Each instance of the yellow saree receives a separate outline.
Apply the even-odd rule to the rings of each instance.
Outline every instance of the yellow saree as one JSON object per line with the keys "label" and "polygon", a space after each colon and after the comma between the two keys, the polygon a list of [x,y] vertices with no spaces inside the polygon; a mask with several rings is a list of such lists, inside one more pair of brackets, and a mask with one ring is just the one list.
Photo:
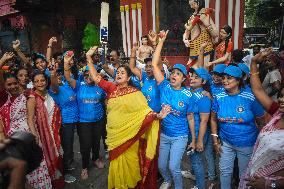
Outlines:
{"label": "yellow saree", "polygon": [[148,106],[146,99],[140,91],[132,87],[129,87],[120,89],[112,93],[108,96],[107,109],[107,137],[106,141],[110,156],[110,163],[108,181],[108,188],[113,189],[142,188],[153,189],[157,188],[156,178],[157,172],[157,151],[159,136],[159,120],[156,119],[156,115]]}

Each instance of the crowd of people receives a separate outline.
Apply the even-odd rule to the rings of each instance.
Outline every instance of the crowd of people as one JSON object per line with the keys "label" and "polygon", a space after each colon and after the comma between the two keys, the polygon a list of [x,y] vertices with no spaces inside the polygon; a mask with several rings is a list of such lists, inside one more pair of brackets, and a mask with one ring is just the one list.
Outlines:
{"label": "crowd of people", "polygon": [[[128,62],[121,62],[120,52],[112,49],[106,60],[95,45],[78,58],[76,52],[70,51],[53,54],[53,46],[57,41],[56,37],[51,37],[48,43],[46,54],[36,53],[30,56],[22,53],[19,39],[12,43],[13,52],[5,52],[0,60],[0,139],[7,138],[17,131],[27,131],[34,135],[43,152],[43,159],[39,167],[26,175],[26,187],[38,189],[62,188],[65,182],[70,183],[76,180],[70,172],[75,169],[73,153],[74,134],[76,131],[79,137],[82,171],[79,179],[86,180],[89,176],[90,159],[99,170],[105,167],[104,162],[100,157],[100,141],[103,141],[106,155],[109,160],[108,188],[153,188],[167,189],[173,186],[177,189],[184,188],[183,177],[195,180],[194,189],[216,188],[229,189],[236,185],[241,189],[284,188],[284,69],[284,48],[274,53],[271,48],[262,49],[258,46],[254,47],[253,54],[244,57],[241,49],[233,51],[232,28],[227,25],[221,28],[219,35],[209,17],[210,11],[201,9],[197,1],[190,1],[191,8],[195,9],[196,13],[186,24],[184,38],[185,45],[191,47],[193,39],[188,39],[195,26],[202,25],[200,35],[216,37],[216,40],[199,42],[191,55],[188,63],[172,64],[160,56],[169,31],[162,31],[158,34],[152,31],[141,39],[141,46],[134,44]],[[182,158],[186,155],[190,161],[191,169],[182,171]],[[163,181],[159,187],[158,182],[161,177]],[[206,183],[206,172],[208,172],[208,182]]]}

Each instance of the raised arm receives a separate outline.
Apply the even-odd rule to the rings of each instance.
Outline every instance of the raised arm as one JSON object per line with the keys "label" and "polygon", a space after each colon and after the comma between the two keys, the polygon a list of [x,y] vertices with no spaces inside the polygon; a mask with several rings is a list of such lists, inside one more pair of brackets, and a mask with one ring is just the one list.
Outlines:
{"label": "raised arm", "polygon": [[20,60],[27,66],[31,66],[32,63],[31,60],[28,59],[21,50],[20,47],[20,41],[18,40],[16,40],[12,42],[12,46],[17,55],[18,57],[19,55]]}
{"label": "raised arm", "polygon": [[138,44],[136,43],[134,43],[131,52],[129,67],[130,68],[132,73],[139,78],[140,81],[142,78],[141,71],[140,69],[136,67],[136,52],[138,48]]}
{"label": "raised arm", "polygon": [[67,81],[72,88],[75,89],[76,87],[76,80],[72,78],[71,79],[71,75],[70,68],[71,70],[70,62],[71,62],[74,55],[73,53],[71,56],[67,53],[64,57],[64,76]]}
{"label": "raised arm", "polygon": [[57,69],[54,58],[51,59],[51,65],[50,63],[51,67],[49,69],[50,73],[51,72],[50,76],[51,74],[51,84],[50,86],[53,93],[58,94],[59,92],[59,88],[57,76],[57,72],[56,74]]}
{"label": "raised arm", "polygon": [[106,61],[106,63],[102,65],[103,70],[110,76],[114,78],[114,69],[110,68],[108,63]]}
{"label": "raised arm", "polygon": [[6,62],[14,57],[14,53],[12,52],[7,52],[1,57],[0,62],[0,89],[4,89],[4,80],[3,76],[4,72],[2,69],[2,68],[6,63]]}
{"label": "raised arm", "polygon": [[265,51],[259,53],[252,58],[250,68],[251,75],[250,80],[251,88],[255,96],[262,105],[267,112],[270,108],[273,102],[273,101],[268,95],[263,88],[259,77],[259,71],[257,65],[259,63],[264,61],[266,57],[270,54],[271,50],[270,49],[266,49]]}
{"label": "raised arm", "polygon": [[161,31],[160,34],[160,42],[159,42],[155,51],[153,55],[152,65],[153,67],[153,73],[155,78],[157,82],[157,84],[160,84],[164,79],[164,75],[159,67],[160,59],[161,55],[161,51],[165,40],[166,40],[167,35],[169,31],[168,29],[165,33],[165,31]]}
{"label": "raised arm", "polygon": [[202,45],[201,43],[200,50],[198,57],[198,61],[197,68],[202,67],[204,67],[204,50],[207,46],[209,43],[209,41],[208,41],[204,43]]}
{"label": "raised arm", "polygon": [[96,50],[97,50],[97,46],[93,46],[95,47],[91,47],[87,53],[86,52],[87,64],[88,65],[90,72],[91,76],[97,85],[101,80],[102,78],[100,75],[97,71],[93,63],[93,61],[92,57]]}
{"label": "raised arm", "polygon": [[55,37],[51,37],[49,40],[46,53],[46,58],[48,62],[50,62],[52,58],[52,51],[53,43],[56,43],[57,42],[57,38]]}

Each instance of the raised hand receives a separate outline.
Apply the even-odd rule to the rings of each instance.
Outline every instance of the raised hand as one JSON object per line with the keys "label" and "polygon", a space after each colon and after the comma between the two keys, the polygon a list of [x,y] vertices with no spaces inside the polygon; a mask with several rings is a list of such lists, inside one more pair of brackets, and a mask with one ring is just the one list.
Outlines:
{"label": "raised hand", "polygon": [[273,49],[271,48],[267,48],[257,54],[252,58],[252,61],[257,61],[255,62],[260,63],[262,62],[266,59],[268,55],[272,53]]}
{"label": "raised hand", "polygon": [[148,36],[149,40],[153,43],[152,44],[157,42],[157,37],[158,35],[152,30],[150,30],[148,34]]}
{"label": "raised hand", "polygon": [[168,34],[169,30],[165,31],[164,30],[160,31],[159,35],[158,33],[159,39],[161,41],[165,41]]}
{"label": "raised hand", "polygon": [[19,50],[20,48],[20,40],[16,40],[12,42],[12,46],[15,51]]}
{"label": "raised hand", "polygon": [[170,69],[170,63],[166,57],[164,57],[164,60],[163,58],[162,63],[166,65],[168,69],[169,67]]}
{"label": "raised hand", "polygon": [[57,38],[55,37],[51,37],[49,40],[49,41],[48,45],[50,46],[54,45],[52,44],[57,42]]}
{"label": "raised hand", "polygon": [[70,69],[70,65],[72,60],[74,56],[74,54],[71,55],[71,57],[69,53],[65,53],[67,54],[64,56],[64,69]]}
{"label": "raised hand", "polygon": [[4,62],[5,62],[12,59],[15,55],[13,52],[7,52],[2,56],[1,60]]}
{"label": "raised hand", "polygon": [[90,48],[86,54],[87,58],[88,57],[94,56],[93,55],[97,49],[99,47],[96,46],[94,46]]}
{"label": "raised hand", "polygon": [[53,58],[52,57],[51,62],[49,62],[48,68],[51,73],[52,74],[56,74],[57,69],[58,67],[56,63],[55,64],[55,59]]}

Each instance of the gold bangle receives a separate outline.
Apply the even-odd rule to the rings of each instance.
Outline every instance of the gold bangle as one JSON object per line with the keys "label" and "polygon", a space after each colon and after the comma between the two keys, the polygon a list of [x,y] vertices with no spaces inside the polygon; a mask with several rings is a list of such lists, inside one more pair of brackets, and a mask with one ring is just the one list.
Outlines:
{"label": "gold bangle", "polygon": [[219,145],[218,141],[217,143],[213,143],[214,146]]}
{"label": "gold bangle", "polygon": [[136,59],[136,57],[130,57],[128,58],[132,58]]}
{"label": "gold bangle", "polygon": [[64,71],[70,71],[70,67],[69,69],[64,69]]}
{"label": "gold bangle", "polygon": [[260,73],[258,72],[254,73],[249,74],[252,76],[258,75]]}

